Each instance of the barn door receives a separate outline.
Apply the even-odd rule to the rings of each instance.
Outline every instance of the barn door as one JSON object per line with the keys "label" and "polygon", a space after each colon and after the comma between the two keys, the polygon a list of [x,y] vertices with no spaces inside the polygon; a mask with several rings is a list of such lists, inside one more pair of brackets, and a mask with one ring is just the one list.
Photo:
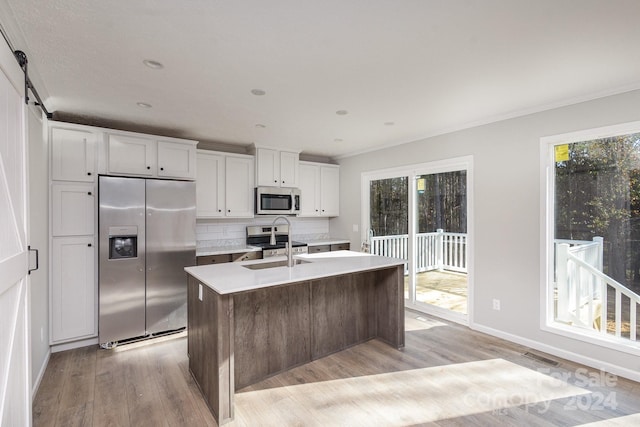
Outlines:
{"label": "barn door", "polygon": [[24,78],[8,47],[2,46],[0,50],[0,426],[31,426],[31,410],[28,319],[27,294],[28,252],[27,243],[27,198],[25,128],[24,124],[25,106],[22,94],[24,87]]}

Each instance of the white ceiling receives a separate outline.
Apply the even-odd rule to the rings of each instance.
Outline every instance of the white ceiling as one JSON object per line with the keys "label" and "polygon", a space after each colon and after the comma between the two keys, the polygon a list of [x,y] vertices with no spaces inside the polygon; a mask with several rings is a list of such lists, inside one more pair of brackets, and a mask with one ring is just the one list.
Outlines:
{"label": "white ceiling", "polygon": [[[101,121],[135,123],[194,139],[244,145],[252,143],[299,150],[309,154],[338,157],[410,141],[458,129],[624,91],[640,88],[640,1],[634,0],[99,0],[0,0],[0,20],[14,48],[27,52],[31,79],[49,111]],[[165,68],[156,71],[142,64],[145,58],[161,62]],[[265,96],[253,96],[251,89],[265,90]],[[139,108],[138,101],[152,104],[152,109]],[[347,115],[336,115],[337,110],[347,110]]]}

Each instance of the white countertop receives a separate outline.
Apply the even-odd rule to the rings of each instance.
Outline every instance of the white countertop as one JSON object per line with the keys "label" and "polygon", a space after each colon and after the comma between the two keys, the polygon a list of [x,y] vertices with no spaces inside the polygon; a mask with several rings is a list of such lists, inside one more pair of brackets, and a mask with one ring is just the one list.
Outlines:
{"label": "white countertop", "polygon": [[274,257],[263,260],[185,267],[186,272],[219,294],[227,294],[258,289],[272,286],[364,271],[381,269],[398,265],[402,265],[404,261],[400,259],[384,257],[351,251],[335,251],[323,253],[298,255],[293,257],[310,261],[290,268],[285,266],[254,270],[243,267],[245,265],[286,260],[286,257]]}
{"label": "white countertop", "polygon": [[301,241],[308,244],[308,246],[329,245],[333,244],[337,244],[350,243],[350,240],[346,239],[334,238],[325,238],[323,239],[319,239],[307,240],[303,239],[299,240]]}
{"label": "white countertop", "polygon": [[244,244],[239,245],[234,245],[214,246],[199,248],[196,249],[196,256],[204,256],[217,255],[239,253],[243,253],[263,250],[259,247],[252,246],[248,246]]}

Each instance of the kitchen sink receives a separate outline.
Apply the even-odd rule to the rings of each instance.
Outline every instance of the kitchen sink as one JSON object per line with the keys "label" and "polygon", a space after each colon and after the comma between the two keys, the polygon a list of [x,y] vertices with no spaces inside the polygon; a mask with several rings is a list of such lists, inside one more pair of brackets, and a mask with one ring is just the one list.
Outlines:
{"label": "kitchen sink", "polygon": [[[265,269],[279,267],[287,267],[287,260],[283,260],[281,261],[265,262],[249,264],[242,266],[248,269],[255,270]],[[299,264],[308,263],[309,261],[298,259],[294,259],[294,266]]]}

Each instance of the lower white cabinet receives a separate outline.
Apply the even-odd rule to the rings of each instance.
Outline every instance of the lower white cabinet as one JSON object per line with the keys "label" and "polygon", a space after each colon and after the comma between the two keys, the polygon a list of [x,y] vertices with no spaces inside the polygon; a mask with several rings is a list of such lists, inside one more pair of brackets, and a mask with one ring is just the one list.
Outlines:
{"label": "lower white cabinet", "polygon": [[196,210],[198,218],[241,217],[254,217],[254,160],[252,156],[217,152],[205,150],[197,150],[196,196]]}
{"label": "lower white cabinet", "polygon": [[300,161],[299,166],[299,176],[301,195],[301,203],[300,216],[319,216],[332,217],[339,216],[339,166],[326,164]]}
{"label": "lower white cabinet", "polygon": [[56,237],[52,239],[52,265],[50,323],[51,327],[51,344],[61,343],[67,341],[97,336],[96,308],[97,286],[95,279],[95,246],[93,236],[82,236],[80,237]]}

